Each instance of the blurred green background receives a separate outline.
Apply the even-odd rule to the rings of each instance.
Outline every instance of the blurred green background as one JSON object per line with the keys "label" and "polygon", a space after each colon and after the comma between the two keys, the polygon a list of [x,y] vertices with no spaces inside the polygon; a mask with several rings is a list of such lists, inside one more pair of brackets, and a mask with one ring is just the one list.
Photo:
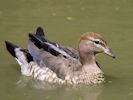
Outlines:
{"label": "blurred green background", "polygon": [[[0,3],[0,98],[3,100],[58,100],[133,100],[133,38],[133,0],[1,0]],[[20,46],[25,48],[27,47],[28,35],[29,32],[34,32],[38,26],[42,26],[47,34],[48,38],[58,43],[76,47],[77,41],[82,33],[89,31],[92,31],[100,33],[104,36],[107,41],[109,45],[113,50],[117,58],[115,60],[108,57],[102,54],[98,55],[97,58],[105,74],[106,79],[107,79],[106,83],[101,86],[89,86],[79,87],[71,88],[73,87],[51,86],[43,85],[39,82],[35,80],[24,78],[26,77],[21,76],[19,65],[16,62],[9,54],[6,50],[4,42],[6,40],[11,41],[16,44]]]}

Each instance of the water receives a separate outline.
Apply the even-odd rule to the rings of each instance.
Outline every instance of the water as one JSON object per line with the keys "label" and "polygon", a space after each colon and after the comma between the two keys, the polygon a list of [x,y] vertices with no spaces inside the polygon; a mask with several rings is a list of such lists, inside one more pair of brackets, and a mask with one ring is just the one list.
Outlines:
{"label": "water", "polygon": [[[2,100],[38,100],[36,99],[43,100],[133,100],[133,53],[133,38],[133,11],[132,0],[64,0],[28,0],[1,0],[0,3],[0,96]],[[85,86],[79,87],[57,86],[53,86],[39,82],[30,78],[25,77],[21,76],[20,69],[18,65],[14,59],[9,55],[5,48],[4,41],[7,40],[11,41],[23,47],[27,46],[28,32],[34,32],[37,26],[45,27],[47,33],[47,37],[56,42],[74,47],[77,41],[81,34],[87,31],[92,31],[100,33],[104,36],[113,50],[117,57],[115,60],[101,54],[97,56],[97,60],[98,60],[105,74],[107,81],[106,83],[100,86]]]}

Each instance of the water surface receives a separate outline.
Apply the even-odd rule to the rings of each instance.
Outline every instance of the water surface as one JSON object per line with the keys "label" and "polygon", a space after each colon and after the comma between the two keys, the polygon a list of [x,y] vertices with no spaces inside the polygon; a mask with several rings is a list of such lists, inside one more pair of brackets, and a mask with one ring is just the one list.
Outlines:
{"label": "water surface", "polygon": [[[0,3],[0,96],[2,100],[57,100],[132,100],[133,98],[133,44],[133,5],[132,7],[133,1],[131,0],[63,0],[15,0],[2,0]],[[22,47],[27,47],[28,33],[31,32],[35,32],[36,26],[40,26],[44,27],[48,38],[61,44],[65,44],[76,48],[77,41],[81,34],[88,31],[92,31],[100,33],[104,36],[113,50],[117,57],[115,60],[101,54],[96,57],[99,62],[101,67],[105,74],[107,80],[106,83],[100,86],[87,86],[79,87],[55,86],[41,83],[37,81],[27,77],[21,76],[20,69],[18,65],[14,59],[9,55],[5,48],[4,41],[7,40],[11,41],[17,44]]]}

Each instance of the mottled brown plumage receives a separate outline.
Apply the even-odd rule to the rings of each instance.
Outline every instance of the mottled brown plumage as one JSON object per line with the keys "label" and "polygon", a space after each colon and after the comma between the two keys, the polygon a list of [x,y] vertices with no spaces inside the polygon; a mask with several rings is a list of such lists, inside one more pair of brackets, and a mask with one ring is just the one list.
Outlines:
{"label": "mottled brown plumage", "polygon": [[[74,53],[80,53],[78,54],[80,59],[75,58],[71,57],[65,57],[61,54],[57,56],[55,56],[48,52],[43,49],[41,49],[37,48],[35,44],[31,41],[29,43],[28,49],[30,53],[41,68],[45,65],[45,67],[49,68],[51,70],[55,73],[56,73],[57,77],[63,80],[67,83],[74,84],[78,84],[82,83],[89,84],[102,83],[104,80],[103,73],[96,63],[95,59],[95,55],[98,53],[101,53],[105,51],[108,51],[108,53],[107,52],[105,53],[110,55],[110,56],[114,56],[110,51],[108,47],[107,48],[107,43],[106,43],[101,35],[97,33],[91,32],[86,32],[88,33],[83,34],[80,39],[77,52]],[[95,41],[99,41],[100,44],[96,44]],[[68,46],[67,48],[69,48]]]}

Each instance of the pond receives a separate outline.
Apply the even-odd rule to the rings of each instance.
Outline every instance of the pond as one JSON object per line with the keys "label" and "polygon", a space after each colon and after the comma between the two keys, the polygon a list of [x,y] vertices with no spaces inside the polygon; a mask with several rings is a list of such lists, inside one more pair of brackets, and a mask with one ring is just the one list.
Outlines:
{"label": "pond", "polygon": [[[2,100],[57,100],[132,100],[133,98],[133,44],[133,5],[132,7],[133,1],[131,0],[1,0],[0,3],[0,96]],[[102,34],[108,42],[109,45],[113,50],[116,56],[116,59],[109,58],[109,57],[102,54],[97,55],[97,59],[102,69],[105,74],[106,79],[106,83],[98,86],[87,86],[77,87],[59,86],[55,86],[48,84],[44,84],[36,80],[30,79],[32,78],[22,76],[20,72],[20,67],[16,62],[9,54],[6,50],[4,42],[6,40],[11,41],[16,44],[22,47],[26,48],[28,40],[28,32],[34,32],[38,26],[44,27],[46,33],[48,38],[58,43],[76,47],[78,39],[82,33],[89,31],[97,32]]]}

